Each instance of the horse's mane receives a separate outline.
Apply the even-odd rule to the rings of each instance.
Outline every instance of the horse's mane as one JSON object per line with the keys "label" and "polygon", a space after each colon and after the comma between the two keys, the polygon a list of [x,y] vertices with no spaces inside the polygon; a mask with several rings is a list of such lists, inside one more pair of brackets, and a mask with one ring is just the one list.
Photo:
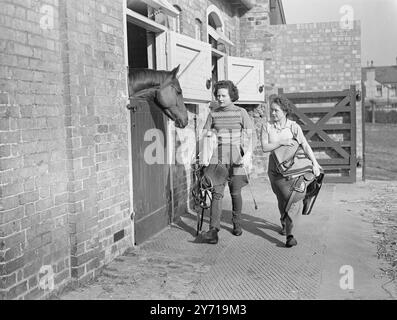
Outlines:
{"label": "horse's mane", "polygon": [[170,71],[156,70],[147,69],[139,68],[129,68],[129,84],[130,94],[146,89],[159,86],[165,82],[169,77],[171,73]]}

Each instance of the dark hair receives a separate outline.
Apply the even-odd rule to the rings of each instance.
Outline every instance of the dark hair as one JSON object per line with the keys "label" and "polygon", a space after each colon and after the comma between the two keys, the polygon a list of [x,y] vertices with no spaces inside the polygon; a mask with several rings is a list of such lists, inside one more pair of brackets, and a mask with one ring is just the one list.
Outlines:
{"label": "dark hair", "polygon": [[214,94],[216,98],[219,89],[223,88],[228,89],[228,92],[232,102],[238,101],[239,97],[238,89],[231,80],[223,80],[215,83],[214,88]]}
{"label": "dark hair", "polygon": [[293,113],[292,103],[285,97],[281,95],[278,95],[274,94],[269,97],[269,104],[270,106],[275,103],[276,104],[280,106],[281,110],[285,112],[287,116],[288,116]]}

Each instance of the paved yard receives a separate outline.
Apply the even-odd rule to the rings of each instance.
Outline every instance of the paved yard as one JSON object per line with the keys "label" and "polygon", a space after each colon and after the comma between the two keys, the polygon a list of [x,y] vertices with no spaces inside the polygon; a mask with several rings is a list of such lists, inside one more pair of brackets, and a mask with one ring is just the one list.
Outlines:
{"label": "paved yard", "polygon": [[[397,182],[382,181],[351,184],[325,184],[311,215],[301,217],[295,233],[299,245],[290,249],[284,246],[285,238],[278,234],[279,220],[275,198],[267,182],[259,179],[253,181],[253,190],[259,209],[255,211],[248,187],[243,190],[244,206],[243,236],[237,238],[231,234],[230,207],[230,196],[226,191],[222,229],[219,234],[220,240],[217,245],[203,244],[195,235],[196,216],[189,212],[176,224],[168,228],[139,247],[129,249],[121,256],[104,268],[101,276],[87,285],[64,293],[56,298],[63,299],[174,299],[248,299],[252,300],[273,299],[395,299],[397,292],[396,286],[394,253],[396,248],[389,240],[396,232],[397,192]],[[205,221],[204,230],[209,226]]]}

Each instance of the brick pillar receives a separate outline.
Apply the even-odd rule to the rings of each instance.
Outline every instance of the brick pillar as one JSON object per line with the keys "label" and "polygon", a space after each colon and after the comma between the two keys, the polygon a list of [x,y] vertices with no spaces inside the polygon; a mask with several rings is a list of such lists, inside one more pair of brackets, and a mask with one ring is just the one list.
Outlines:
{"label": "brick pillar", "polygon": [[270,41],[272,34],[270,31],[270,17],[269,0],[257,0],[253,8],[242,15],[240,19],[241,56],[249,58],[261,59],[271,58],[271,52]]}
{"label": "brick pillar", "polygon": [[93,276],[92,270],[99,265],[98,212],[96,204],[96,172],[94,162],[95,150],[94,137],[96,120],[94,106],[94,98],[90,84],[94,74],[86,71],[93,67],[95,60],[92,55],[92,38],[87,37],[87,32],[95,33],[95,22],[90,26],[85,12],[95,13],[94,1],[69,1],[62,0],[60,4],[61,33],[63,49],[64,96],[65,114],[66,142],[68,185],[68,218],[71,248],[71,276],[79,280],[84,276]]}
{"label": "brick pillar", "polygon": [[129,216],[128,159],[127,118],[129,114],[122,102],[121,96],[126,95],[123,47],[123,13],[121,0],[109,2],[105,1],[99,3],[93,0],[82,1],[76,0],[63,0],[61,12],[63,47],[64,90],[66,140],[69,204],[68,222],[70,230],[71,256],[71,276],[82,283],[94,277],[99,267],[110,260],[129,244],[127,236],[130,224]]}

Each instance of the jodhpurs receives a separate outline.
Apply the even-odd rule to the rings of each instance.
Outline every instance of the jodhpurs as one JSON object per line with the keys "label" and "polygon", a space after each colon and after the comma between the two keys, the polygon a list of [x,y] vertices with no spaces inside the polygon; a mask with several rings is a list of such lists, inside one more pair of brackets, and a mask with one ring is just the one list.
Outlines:
{"label": "jodhpurs", "polygon": [[287,212],[285,210],[289,198],[290,197],[286,196],[290,194],[290,189],[293,183],[293,181],[285,179],[282,175],[278,174],[275,169],[275,165],[272,157],[270,157],[269,162],[268,176],[271,183],[271,187],[274,194],[276,195],[278,203],[278,207],[280,214],[280,218],[281,226],[285,228],[287,236],[292,234],[293,226],[297,224],[302,211],[303,206],[303,202],[302,200],[292,203],[291,206]]}
{"label": "jodhpurs", "polygon": [[241,188],[248,184],[248,180],[246,176],[241,174],[237,174],[233,173],[234,169],[230,165],[226,165],[228,169],[230,174],[228,179],[224,181],[224,183],[219,185],[214,188],[215,189],[213,193],[212,204],[210,211],[210,227],[220,230],[220,224],[222,213],[222,200],[224,196],[224,191],[227,181],[230,192],[232,201],[232,223],[237,223],[241,220],[242,204]]}

